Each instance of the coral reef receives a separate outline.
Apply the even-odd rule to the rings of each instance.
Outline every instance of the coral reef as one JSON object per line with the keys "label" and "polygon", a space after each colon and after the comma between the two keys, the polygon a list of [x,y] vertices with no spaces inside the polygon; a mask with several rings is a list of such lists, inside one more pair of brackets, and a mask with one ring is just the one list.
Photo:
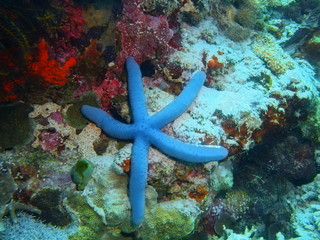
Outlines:
{"label": "coral reef", "polygon": [[283,7],[288,5],[292,3],[293,2],[295,1],[293,0],[272,0],[267,3],[271,6],[276,7]]}
{"label": "coral reef", "polygon": [[318,146],[320,143],[320,129],[319,120],[320,115],[319,98],[315,97],[311,103],[309,107],[309,112],[308,117],[304,121],[300,121],[299,126],[301,130],[303,137],[304,137],[310,140],[315,144]]}
{"label": "coral reef", "polygon": [[316,63],[319,63],[320,59],[319,57],[320,53],[320,49],[319,51],[320,45],[320,31],[315,31],[317,32],[313,32],[311,36],[309,38],[304,44],[303,47],[304,51],[308,54],[308,58],[312,61]]}
{"label": "coral reef", "polygon": [[299,197],[297,200],[297,204],[291,219],[293,225],[295,229],[296,234],[300,237],[308,240],[320,238],[319,227],[319,223],[320,225],[319,218],[320,209],[319,198],[319,193],[320,175],[318,175],[313,182],[303,186],[299,189],[303,193],[299,193]]}
{"label": "coral reef", "polygon": [[[1,3],[2,12],[6,14],[1,19],[2,33],[1,46],[2,56],[0,61],[4,67],[2,70],[0,89],[1,95],[0,102],[15,102],[21,100],[28,102],[32,102],[36,99],[46,100],[54,98],[53,94],[57,93],[57,89],[66,83],[69,79],[70,68],[76,64],[77,49],[71,43],[72,39],[80,37],[84,31],[83,25],[85,24],[81,16],[82,12],[78,5],[74,4],[73,1],[55,1],[55,3],[48,1],[39,3],[38,1],[21,2],[20,4],[6,1]],[[44,90],[44,86],[52,86],[52,88]],[[43,92],[51,92],[46,94]]]}
{"label": "coral reef", "polygon": [[204,216],[204,226],[206,231],[210,234],[216,234],[220,236],[223,235],[223,226],[224,224],[227,228],[232,226],[235,222],[237,220],[244,216],[249,211],[249,207],[251,203],[250,196],[245,191],[241,190],[237,190],[233,189],[233,190],[228,191],[224,198],[218,198],[214,200],[209,208],[206,212]]}
{"label": "coral reef", "polygon": [[21,210],[37,214],[39,214],[42,212],[36,208],[32,207],[32,206],[17,202],[12,201],[12,202],[6,204],[1,206],[0,209],[0,221],[1,219],[0,226],[0,231],[3,231],[4,229],[3,225],[2,220],[5,215],[10,214],[10,218],[13,223],[16,223],[18,218],[15,212],[19,210]]}
{"label": "coral reef", "polygon": [[68,39],[75,38],[80,38],[84,31],[84,26],[86,23],[84,18],[83,17],[83,12],[82,7],[73,3],[73,1],[61,1],[62,4],[61,4],[64,9],[64,15],[61,21],[61,29],[64,33],[66,38]]}
{"label": "coral reef", "polygon": [[205,74],[202,72],[196,72],[189,81],[189,83],[175,100],[159,112],[149,118],[142,82],[140,66],[136,62],[133,57],[128,57],[126,63],[128,75],[129,95],[132,116],[134,124],[125,124],[116,120],[101,109],[86,105],[82,106],[81,113],[103,130],[107,134],[115,138],[122,140],[132,140],[133,142],[131,161],[130,179],[129,188],[129,196],[131,205],[133,225],[139,226],[143,221],[145,197],[145,190],[147,179],[148,154],[150,145],[155,146],[168,155],[184,161],[195,163],[206,163],[212,161],[219,161],[227,157],[228,153],[227,149],[221,146],[212,146],[208,147],[199,145],[194,145],[182,142],[173,138],[172,139],[159,130],[181,115],[194,100],[205,79]]}
{"label": "coral reef", "polygon": [[[89,239],[127,240],[172,239],[190,240],[201,239],[263,239],[274,240],[319,239],[319,234],[319,146],[319,30],[320,2],[316,0],[295,1],[291,0],[131,0],[117,1],[50,0],[46,1],[30,0],[15,1],[3,0],[0,4],[0,164],[0,239],[8,240],[19,239]],[[193,72],[201,70],[206,74],[205,82],[191,106],[178,118],[160,129],[165,135],[193,145],[222,145],[230,149],[227,161],[202,164],[182,162],[151,148],[149,152],[145,197],[145,221],[138,227],[133,225],[127,186],[135,168],[135,161],[131,159],[132,143],[109,138],[80,114],[81,105],[89,105],[100,108],[121,123],[132,123],[128,101],[135,102],[127,91],[130,79],[125,77],[125,59],[132,54],[140,65],[144,88],[139,91],[146,96],[146,111],[151,119],[173,102],[186,86]],[[27,214],[37,215],[37,220]]]}
{"label": "coral reef", "polygon": [[69,235],[76,229],[60,229],[48,224],[42,222],[36,219],[29,215],[23,213],[19,213],[17,221],[15,224],[10,224],[9,221],[5,221],[6,230],[0,233],[0,237],[5,240],[13,240],[17,239],[32,240],[36,239],[59,240],[68,240]]}
{"label": "coral reef", "polygon": [[112,104],[113,101],[118,100],[120,103],[119,98],[121,101],[121,96],[123,96],[126,92],[124,85],[121,81],[119,81],[115,73],[109,71],[105,74],[103,82],[98,86],[93,88],[94,92],[97,94],[101,101],[102,106],[105,110],[109,109]]}
{"label": "coral reef", "polygon": [[180,4],[179,1],[175,0],[168,2],[169,1],[159,0],[143,0],[141,4],[143,11],[147,13],[159,13],[168,16],[174,12],[175,11],[176,11]]}
{"label": "coral reef", "polygon": [[64,121],[69,125],[77,129],[82,129],[86,126],[87,122],[87,121],[82,115],[80,111],[80,107],[85,104],[86,104],[97,107],[99,105],[98,100],[98,96],[93,92],[87,92],[86,94],[82,95],[78,101],[69,105],[65,111],[63,113]]}
{"label": "coral reef", "polygon": [[263,238],[261,237],[257,237],[256,234],[256,228],[255,230],[253,226],[251,229],[245,228],[244,232],[239,234],[234,232],[233,230],[229,229],[225,229],[224,232],[223,236],[219,238],[213,237],[212,240],[214,239],[215,240],[263,240]]}
{"label": "coral reef", "polygon": [[65,201],[65,205],[69,212],[71,212],[73,216],[76,220],[77,227],[77,231],[72,234],[68,239],[71,240],[81,239],[86,240],[95,239],[99,239],[103,236],[104,227],[102,222],[99,216],[88,204],[85,199],[86,198],[81,197],[78,193],[70,193]]}
{"label": "coral reef", "polygon": [[[89,159],[95,166],[96,172],[95,170],[92,176],[92,179],[84,190],[83,195],[88,203],[91,207],[93,211],[97,214],[101,222],[107,225],[117,225],[121,224],[124,220],[129,219],[129,202],[127,194],[127,188],[128,178],[125,174],[121,173],[122,169],[120,171],[120,175],[114,171],[115,167],[112,162],[113,158],[117,159],[120,156],[125,153],[120,152],[119,155],[115,155],[114,157],[110,155],[104,155]],[[108,192],[108,194],[104,193]]]}
{"label": "coral reef", "polygon": [[233,177],[232,166],[230,162],[226,162],[218,165],[215,169],[210,172],[210,180],[211,178],[210,184],[213,190],[217,192],[219,192],[222,190],[227,190],[233,187]]}
{"label": "coral reef", "polygon": [[1,162],[0,169],[0,175],[1,191],[0,206],[4,205],[9,202],[11,201],[13,193],[17,190],[17,187],[11,175],[10,169],[9,168],[5,166],[5,164]]}
{"label": "coral reef", "polygon": [[70,214],[63,205],[63,202],[67,193],[65,189],[61,189],[57,187],[46,186],[42,188],[32,195],[30,202],[31,204],[41,210],[41,214],[39,216],[41,219],[55,226],[62,227],[66,227],[73,222],[72,221]]}

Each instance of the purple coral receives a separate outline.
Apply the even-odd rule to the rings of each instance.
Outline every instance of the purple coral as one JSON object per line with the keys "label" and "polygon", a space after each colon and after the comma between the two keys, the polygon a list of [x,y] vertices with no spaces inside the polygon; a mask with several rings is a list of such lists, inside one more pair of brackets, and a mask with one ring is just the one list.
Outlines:
{"label": "purple coral", "polygon": [[39,141],[42,148],[44,150],[53,151],[51,150],[61,149],[59,148],[63,147],[63,139],[60,133],[59,133],[54,130],[47,129],[49,130],[43,130],[40,135],[39,137]]}
{"label": "purple coral", "polygon": [[215,225],[218,223],[219,217],[223,214],[225,206],[225,205],[221,199],[215,199],[210,207],[206,213],[204,217],[204,225],[206,232],[212,235],[216,233],[215,229]]}

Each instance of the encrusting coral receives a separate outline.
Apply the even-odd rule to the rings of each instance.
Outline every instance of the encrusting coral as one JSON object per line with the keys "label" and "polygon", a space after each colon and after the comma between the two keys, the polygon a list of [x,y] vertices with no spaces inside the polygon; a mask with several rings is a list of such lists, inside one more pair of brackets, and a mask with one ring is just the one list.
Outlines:
{"label": "encrusting coral", "polygon": [[182,199],[160,203],[155,206],[149,210],[146,214],[146,220],[138,234],[142,239],[151,239],[155,240],[172,239],[180,239],[188,235],[194,230],[197,218],[202,212],[197,206],[196,201],[189,199],[187,200]]}
{"label": "encrusting coral", "polygon": [[266,34],[257,34],[254,39],[252,47],[253,51],[266,63],[267,68],[269,68],[273,73],[277,75],[285,73],[288,69],[292,69],[294,66],[293,60],[291,58],[277,43],[275,38],[270,34],[264,33]]}

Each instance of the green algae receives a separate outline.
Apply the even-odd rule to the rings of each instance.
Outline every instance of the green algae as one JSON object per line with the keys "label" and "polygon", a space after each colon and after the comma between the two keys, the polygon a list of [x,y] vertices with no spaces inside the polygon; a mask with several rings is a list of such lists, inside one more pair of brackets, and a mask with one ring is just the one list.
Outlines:
{"label": "green algae", "polygon": [[79,159],[76,164],[72,167],[71,172],[71,176],[73,181],[77,186],[77,190],[82,191],[83,191],[86,186],[90,180],[94,169],[94,167],[93,163],[88,160],[84,159]]}

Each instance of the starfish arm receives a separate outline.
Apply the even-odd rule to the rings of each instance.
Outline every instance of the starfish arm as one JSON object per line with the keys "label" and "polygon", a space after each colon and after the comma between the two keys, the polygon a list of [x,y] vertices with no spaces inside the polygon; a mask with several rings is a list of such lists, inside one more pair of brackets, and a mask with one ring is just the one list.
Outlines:
{"label": "starfish arm", "polygon": [[183,113],[187,110],[196,97],[199,91],[203,85],[206,77],[205,73],[202,71],[197,71],[192,77],[186,86],[183,90],[178,97],[165,107],[154,115],[150,117],[150,121],[151,126],[159,128],[160,126],[160,129],[177,118]]}
{"label": "starfish arm", "polygon": [[115,138],[124,140],[133,139],[133,133],[132,129],[129,124],[122,123],[116,120],[111,116],[107,113],[101,109],[94,107],[86,105],[81,106],[81,113],[88,119],[93,122],[107,134]]}
{"label": "starfish arm", "polygon": [[128,91],[131,109],[131,111],[133,118],[134,122],[136,122],[144,119],[149,116],[148,115],[145,95],[144,94],[144,90],[142,81],[142,77],[139,65],[137,63],[134,59],[133,57],[128,57],[126,60],[126,64],[128,79]]}
{"label": "starfish arm", "polygon": [[212,161],[217,161],[222,160],[227,157],[228,153],[227,149],[223,147],[219,146],[206,146],[189,144],[173,138],[158,130],[154,129],[152,133],[149,136],[151,144],[158,148],[162,152],[168,155],[181,160],[189,162],[200,163],[204,163]]}
{"label": "starfish arm", "polygon": [[138,136],[133,143],[132,152],[130,166],[130,172],[129,193],[129,197],[131,205],[132,223],[136,226],[140,225],[143,220],[145,208],[145,188],[147,183],[148,161],[148,151],[150,146],[149,142],[142,137]]}

